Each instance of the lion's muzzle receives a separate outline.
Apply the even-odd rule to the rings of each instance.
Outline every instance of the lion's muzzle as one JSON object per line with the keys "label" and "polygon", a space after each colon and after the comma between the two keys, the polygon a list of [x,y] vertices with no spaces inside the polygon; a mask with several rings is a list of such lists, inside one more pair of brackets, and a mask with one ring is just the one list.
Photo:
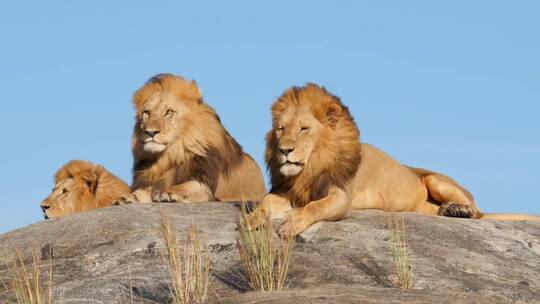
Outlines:
{"label": "lion's muzzle", "polygon": [[44,201],[40,206],[42,210],[44,218],[45,219],[49,219],[49,216],[47,215],[47,211],[50,207],[50,205]]}

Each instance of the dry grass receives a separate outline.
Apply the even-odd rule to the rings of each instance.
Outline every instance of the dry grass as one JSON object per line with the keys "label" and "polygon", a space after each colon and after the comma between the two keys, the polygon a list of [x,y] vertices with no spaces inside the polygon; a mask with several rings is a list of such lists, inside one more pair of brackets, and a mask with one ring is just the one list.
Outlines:
{"label": "dry grass", "polygon": [[269,217],[263,218],[258,218],[257,222],[264,224],[258,227],[252,227],[247,219],[247,213],[245,205],[243,205],[240,219],[237,224],[239,233],[239,237],[237,241],[237,246],[242,263],[247,274],[251,288],[256,291],[279,291],[283,289],[286,279],[288,271],[290,258],[294,244],[294,236],[276,240],[272,226],[272,222]]}
{"label": "dry grass", "polygon": [[407,246],[405,222],[403,216],[397,216],[393,213],[389,213],[387,216],[386,222],[390,235],[392,243],[392,252],[397,278],[397,286],[402,289],[408,289],[412,288],[413,282],[413,276],[409,262]]}
{"label": "dry grass", "polygon": [[128,267],[130,278],[130,303],[133,304],[134,304],[133,291],[133,276],[131,271],[131,267]]}
{"label": "dry grass", "polygon": [[174,304],[198,304],[206,302],[209,283],[209,261],[207,248],[201,244],[198,231],[196,227],[191,227],[186,246],[180,249],[169,218],[162,214],[161,237],[165,244],[167,254],[162,255],[167,264],[171,278],[170,292]]}
{"label": "dry grass", "polygon": [[127,296],[123,294],[120,303],[136,304],[134,297],[133,288],[133,276],[130,265],[129,267],[128,265],[129,281],[129,297],[125,297]]}
{"label": "dry grass", "polygon": [[8,266],[9,280],[8,284],[6,285],[8,292],[12,293],[16,304],[50,304],[54,303],[53,290],[53,284],[52,280],[53,276],[53,265],[52,254],[49,255],[48,285],[44,286],[40,278],[41,274],[38,251],[34,248],[32,252],[32,263],[29,265],[25,265],[22,255],[19,251],[16,251],[15,257],[11,265]]}

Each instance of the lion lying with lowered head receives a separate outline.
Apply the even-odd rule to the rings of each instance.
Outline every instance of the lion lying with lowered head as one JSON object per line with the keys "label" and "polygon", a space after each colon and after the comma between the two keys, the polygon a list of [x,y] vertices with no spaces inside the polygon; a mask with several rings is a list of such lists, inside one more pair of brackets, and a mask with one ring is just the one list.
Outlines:
{"label": "lion lying with lowered head", "polygon": [[116,204],[140,202],[189,202],[196,203],[212,201],[259,201],[264,197],[265,189],[262,172],[256,163],[229,134],[222,125],[219,118],[212,108],[204,102],[196,83],[171,74],[161,74],[151,78],[133,97],[136,110],[136,122],[132,142],[132,149],[134,160],[132,194],[119,200]]}
{"label": "lion lying with lowered head", "polygon": [[347,107],[343,105],[339,99],[329,93],[323,88],[313,84],[308,84],[303,87],[294,87],[286,91],[272,106],[273,126],[267,137],[266,160],[271,177],[272,188],[250,218],[257,225],[256,220],[269,214],[273,218],[287,217],[278,230],[281,235],[297,235],[316,222],[337,220],[345,218],[350,210],[373,209],[388,211],[410,211],[433,215],[470,218],[486,218],[516,220],[539,220],[540,218],[526,215],[485,215],[479,211],[471,194],[451,178],[431,171],[404,166],[383,152],[368,144],[361,144],[359,140],[359,131]]}
{"label": "lion lying with lowered head", "polygon": [[75,160],[69,162],[57,171],[54,179],[55,185],[51,193],[41,204],[45,219],[60,217],[67,215],[109,206],[116,200],[130,193],[129,186],[118,178],[113,175],[103,167],[86,161]]}

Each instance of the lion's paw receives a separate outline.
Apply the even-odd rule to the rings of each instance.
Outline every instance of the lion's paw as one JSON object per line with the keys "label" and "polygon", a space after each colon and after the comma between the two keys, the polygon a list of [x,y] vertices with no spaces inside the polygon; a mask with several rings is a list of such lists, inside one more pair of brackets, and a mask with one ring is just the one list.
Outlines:
{"label": "lion's paw", "polygon": [[157,191],[152,194],[152,201],[154,202],[173,203],[177,202],[181,202],[183,201],[182,197],[178,194],[173,192],[163,191]]}
{"label": "lion's paw", "polygon": [[283,238],[295,236],[301,233],[307,229],[311,224],[310,220],[302,210],[304,210],[300,208],[291,210],[288,216],[282,223],[278,229],[278,234]]}
{"label": "lion's paw", "polygon": [[293,236],[297,234],[296,231],[297,229],[294,228],[294,224],[292,222],[288,221],[284,221],[280,226],[277,231],[279,236],[283,238],[290,236]]}
{"label": "lion's paw", "polygon": [[137,203],[139,202],[136,196],[132,194],[133,195],[126,196],[114,201],[112,204],[112,206],[116,206],[128,204]]}
{"label": "lion's paw", "polygon": [[455,203],[444,203],[446,204],[442,204],[440,208],[439,207],[438,215],[443,216],[449,217],[466,218],[474,218],[478,211],[474,206],[466,206],[461,204]]}

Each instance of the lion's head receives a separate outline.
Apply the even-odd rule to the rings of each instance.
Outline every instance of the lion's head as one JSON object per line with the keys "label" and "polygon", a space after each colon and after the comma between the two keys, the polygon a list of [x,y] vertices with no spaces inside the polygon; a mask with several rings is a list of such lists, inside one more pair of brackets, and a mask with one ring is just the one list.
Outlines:
{"label": "lion's head", "polygon": [[[347,107],[343,105],[339,99],[315,84],[308,84],[302,87],[294,87],[287,90],[272,106],[273,127],[267,136],[266,160],[272,179],[273,191],[285,192],[293,190],[296,200],[310,200],[324,194],[328,185],[333,184],[342,187],[355,175],[360,161],[360,151],[359,132]],[[321,193],[315,194],[313,188],[323,189]]]}
{"label": "lion's head", "polygon": [[101,166],[84,161],[75,160],[70,162],[62,167],[55,175],[55,184],[51,194],[40,204],[45,218],[54,218],[90,210],[111,205],[114,200],[130,193],[129,186],[111,174]]}
{"label": "lion's head", "polygon": [[136,111],[136,118],[135,135],[140,142],[144,151],[151,154],[156,154],[164,151],[170,146],[178,141],[185,128],[189,126],[189,118],[195,105],[202,103],[202,97],[196,84],[194,81],[187,81],[180,77],[169,74],[161,74],[151,78],[144,86],[135,93],[134,100]]}

